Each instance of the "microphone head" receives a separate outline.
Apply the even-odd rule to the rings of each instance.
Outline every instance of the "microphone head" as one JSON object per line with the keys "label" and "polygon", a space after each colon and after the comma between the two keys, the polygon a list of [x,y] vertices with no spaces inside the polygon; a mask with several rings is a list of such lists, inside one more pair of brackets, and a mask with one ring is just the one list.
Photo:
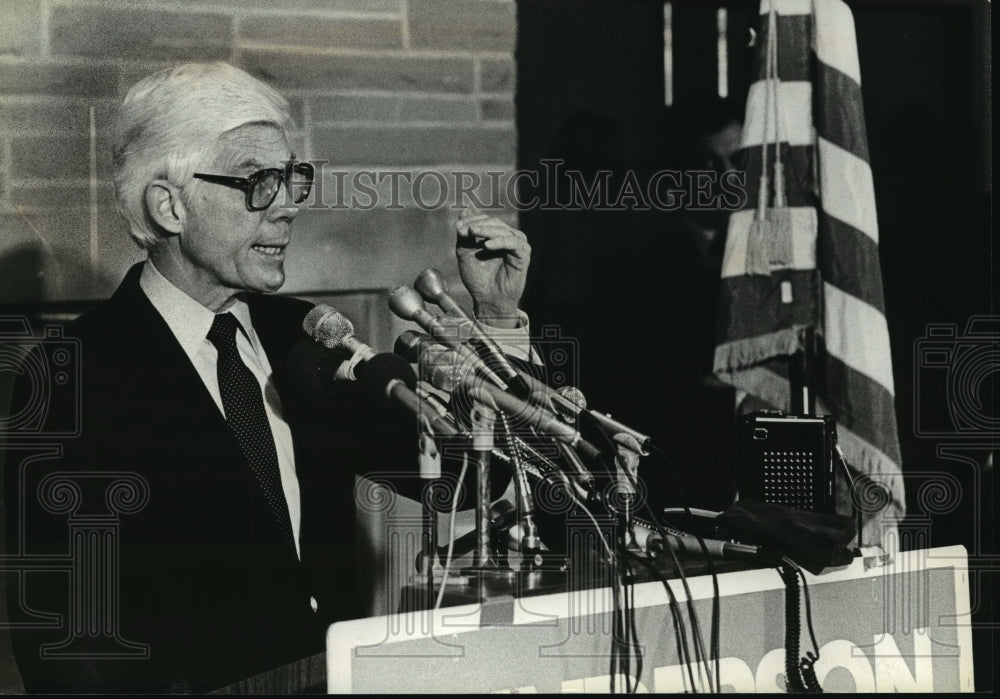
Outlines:
{"label": "microphone head", "polygon": [[353,336],[354,328],[350,320],[331,307],[320,303],[308,313],[303,321],[303,329],[316,341],[326,347],[333,349],[343,347],[344,340],[348,337]]}
{"label": "microphone head", "polygon": [[567,385],[568,386],[563,386],[556,390],[557,394],[574,404],[582,411],[587,409],[587,401],[582,391],[576,387]]}
{"label": "microphone head", "polygon": [[423,302],[420,295],[416,291],[409,287],[405,286],[398,287],[389,294],[388,301],[389,307],[396,315],[405,320],[413,320],[421,310],[424,310]]}
{"label": "microphone head", "polygon": [[450,393],[454,393],[462,381],[459,373],[460,365],[460,359],[457,352],[441,348],[441,351],[423,356],[419,364],[419,369],[421,373],[421,379],[441,390]]}
{"label": "microphone head", "polygon": [[416,363],[419,361],[422,347],[426,343],[434,343],[433,339],[429,335],[413,330],[407,330],[400,335],[396,340],[394,346],[394,352],[411,363]]}
{"label": "microphone head", "polygon": [[306,315],[301,326],[306,334],[312,337],[317,323],[321,317],[331,312],[335,312],[335,309],[325,304],[316,304]]}
{"label": "microphone head", "polygon": [[414,372],[407,361],[398,355],[391,353],[382,353],[374,356],[366,362],[364,371],[360,373],[359,382],[365,395],[376,404],[385,404],[388,399],[386,389],[390,381],[396,379],[401,381],[411,390],[415,388],[417,380]]}
{"label": "microphone head", "polygon": [[437,303],[440,298],[448,293],[448,287],[446,282],[442,275],[436,270],[432,268],[427,268],[418,275],[414,283],[415,289],[422,295],[424,299],[430,302]]}

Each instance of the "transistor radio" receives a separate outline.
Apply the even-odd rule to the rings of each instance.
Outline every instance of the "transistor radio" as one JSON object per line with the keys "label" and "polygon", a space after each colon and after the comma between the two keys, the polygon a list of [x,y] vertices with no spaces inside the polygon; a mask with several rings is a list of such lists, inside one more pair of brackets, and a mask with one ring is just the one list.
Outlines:
{"label": "transistor radio", "polygon": [[745,414],[740,425],[738,459],[738,483],[740,497],[800,510],[829,514],[834,514],[833,472],[836,426],[832,416],[799,416],[765,411]]}

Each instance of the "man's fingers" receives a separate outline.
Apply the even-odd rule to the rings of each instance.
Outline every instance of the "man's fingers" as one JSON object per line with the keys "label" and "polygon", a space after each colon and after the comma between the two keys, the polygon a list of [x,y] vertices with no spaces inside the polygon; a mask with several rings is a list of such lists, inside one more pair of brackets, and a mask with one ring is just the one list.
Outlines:
{"label": "man's fingers", "polygon": [[486,215],[478,215],[470,218],[460,218],[455,221],[455,226],[456,230],[460,236],[470,235],[470,226],[489,219],[490,217]]}
{"label": "man's fingers", "polygon": [[493,237],[484,241],[483,247],[489,250],[505,250],[511,252],[515,256],[521,259],[529,259],[531,250],[530,246],[526,241],[512,235]]}
{"label": "man's fingers", "polygon": [[522,232],[512,228],[505,223],[494,217],[490,217],[489,220],[479,221],[470,224],[469,229],[469,233],[476,236],[489,239],[494,237],[506,235],[512,235],[521,239],[527,240],[526,236]]}
{"label": "man's fingers", "polygon": [[464,205],[462,210],[460,214],[460,218],[466,218],[480,216],[484,216],[480,211],[473,203],[469,202]]}

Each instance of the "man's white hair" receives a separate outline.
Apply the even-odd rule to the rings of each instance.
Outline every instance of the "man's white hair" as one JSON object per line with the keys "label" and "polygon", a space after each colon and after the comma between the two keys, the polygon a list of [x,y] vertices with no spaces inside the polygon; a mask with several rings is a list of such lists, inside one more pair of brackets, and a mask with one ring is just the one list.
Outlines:
{"label": "man's white hair", "polygon": [[164,239],[161,230],[148,214],[145,203],[146,188],[155,179],[165,179],[178,187],[189,183],[198,164],[226,132],[251,123],[263,123],[275,125],[287,136],[294,125],[287,100],[271,87],[241,70],[223,62],[183,64],[157,72],[141,80],[130,89],[120,109],[116,127],[113,156],[115,189],[118,208],[128,223],[130,235],[142,248],[150,248]]}

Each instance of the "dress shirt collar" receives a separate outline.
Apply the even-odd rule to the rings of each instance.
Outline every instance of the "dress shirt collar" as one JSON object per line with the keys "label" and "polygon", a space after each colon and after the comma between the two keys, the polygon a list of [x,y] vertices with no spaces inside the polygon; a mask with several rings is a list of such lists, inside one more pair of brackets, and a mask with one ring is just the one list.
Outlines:
{"label": "dress shirt collar", "polygon": [[[146,260],[139,281],[140,287],[160,314],[187,355],[192,358],[202,349],[216,314],[178,288],[158,271],[151,260]],[[227,312],[230,312],[237,318],[255,351],[259,351],[260,346],[252,325],[249,307],[243,300],[237,298]]]}

